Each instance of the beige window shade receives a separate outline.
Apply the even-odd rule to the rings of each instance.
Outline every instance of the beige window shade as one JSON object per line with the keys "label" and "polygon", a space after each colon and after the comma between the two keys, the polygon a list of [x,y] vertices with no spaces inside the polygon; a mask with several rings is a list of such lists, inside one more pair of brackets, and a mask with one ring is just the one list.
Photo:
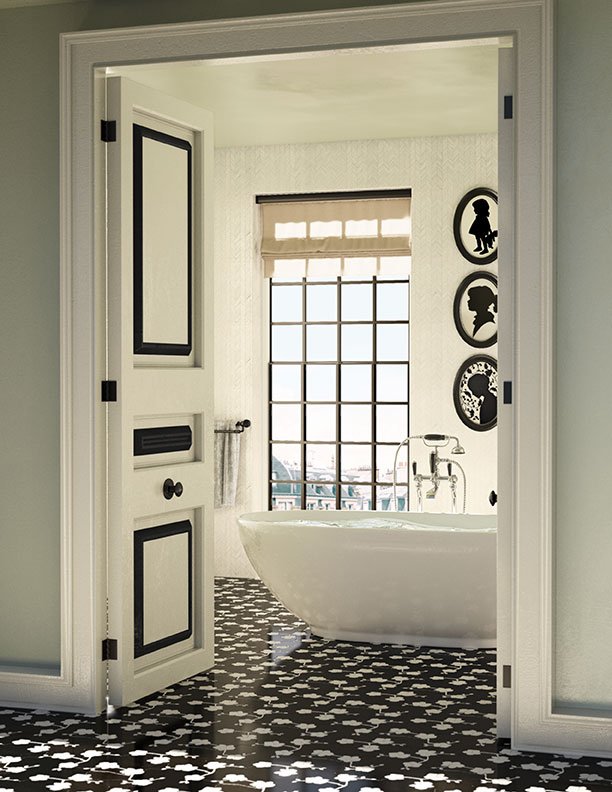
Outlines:
{"label": "beige window shade", "polygon": [[331,268],[330,274],[393,274],[406,271],[411,253],[410,224],[410,197],[396,198],[355,199],[345,200],[267,203],[262,205],[262,232],[261,253],[264,260],[266,277],[302,277],[320,273],[322,268]]}

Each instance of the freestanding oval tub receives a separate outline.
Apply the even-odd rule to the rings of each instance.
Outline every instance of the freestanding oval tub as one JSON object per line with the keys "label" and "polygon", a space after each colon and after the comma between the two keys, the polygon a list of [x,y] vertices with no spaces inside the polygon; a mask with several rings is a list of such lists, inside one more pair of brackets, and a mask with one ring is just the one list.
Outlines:
{"label": "freestanding oval tub", "polygon": [[496,516],[332,511],[320,512],[306,511],[247,513],[239,518],[240,536],[248,558],[266,586],[289,610],[309,624],[313,634],[332,639],[372,642],[472,648],[494,648],[496,641]]}

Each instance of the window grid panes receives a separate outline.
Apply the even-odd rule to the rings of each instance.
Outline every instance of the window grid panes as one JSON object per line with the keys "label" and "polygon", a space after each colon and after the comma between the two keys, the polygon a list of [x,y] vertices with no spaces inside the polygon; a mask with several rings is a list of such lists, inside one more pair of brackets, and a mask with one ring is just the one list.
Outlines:
{"label": "window grid panes", "polygon": [[[383,510],[394,509],[392,494],[392,464],[397,445],[409,434],[409,275],[393,277],[324,277],[287,281],[276,278],[270,280],[270,310],[269,419],[269,508],[275,510],[306,509]],[[407,452],[403,449],[398,465],[398,511],[408,511]]]}

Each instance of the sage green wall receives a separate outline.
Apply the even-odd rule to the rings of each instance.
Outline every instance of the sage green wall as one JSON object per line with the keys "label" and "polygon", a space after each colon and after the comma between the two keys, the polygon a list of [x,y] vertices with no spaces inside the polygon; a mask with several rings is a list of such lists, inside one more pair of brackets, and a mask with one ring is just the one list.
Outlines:
{"label": "sage green wall", "polygon": [[[58,85],[58,36],[60,32],[111,27],[387,4],[383,2],[344,0],[220,0],[89,0],[79,3],[0,10],[0,269],[3,277],[0,298],[0,481],[0,660],[54,664],[59,658],[59,470]],[[612,152],[612,115],[609,98],[612,94],[612,3],[608,0],[557,0],[556,124],[557,180],[556,188],[558,384],[557,640],[558,695],[563,702],[612,705],[612,693],[606,688],[603,666],[612,660],[612,587],[609,563],[612,529],[608,499],[612,422],[610,416],[612,325],[610,305],[612,292]]]}
{"label": "sage green wall", "polygon": [[612,431],[612,102],[612,2],[608,0],[560,0],[558,4],[556,147],[557,397],[556,630],[556,696],[559,704],[612,708],[612,502],[610,498]]}

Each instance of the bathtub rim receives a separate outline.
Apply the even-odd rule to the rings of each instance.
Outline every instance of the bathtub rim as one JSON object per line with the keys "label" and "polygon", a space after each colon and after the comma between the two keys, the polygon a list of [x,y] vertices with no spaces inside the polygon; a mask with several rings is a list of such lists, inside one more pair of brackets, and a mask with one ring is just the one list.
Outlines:
{"label": "bathtub rim", "polygon": [[[497,534],[497,514],[457,514],[406,512],[383,512],[371,510],[364,511],[334,510],[310,510],[274,511],[268,510],[242,514],[236,518],[241,528],[254,527],[258,524],[269,525],[279,523],[297,528],[301,528],[362,531],[416,532],[421,531],[439,533],[464,533]],[[377,518],[405,522],[405,527],[386,525],[375,526],[370,524],[363,527],[344,524],[353,521],[358,522]],[[437,520],[443,523],[447,520],[462,523],[472,520],[486,525],[435,525]],[[333,525],[326,525],[326,522],[333,522]],[[320,522],[316,520],[321,513]]]}

